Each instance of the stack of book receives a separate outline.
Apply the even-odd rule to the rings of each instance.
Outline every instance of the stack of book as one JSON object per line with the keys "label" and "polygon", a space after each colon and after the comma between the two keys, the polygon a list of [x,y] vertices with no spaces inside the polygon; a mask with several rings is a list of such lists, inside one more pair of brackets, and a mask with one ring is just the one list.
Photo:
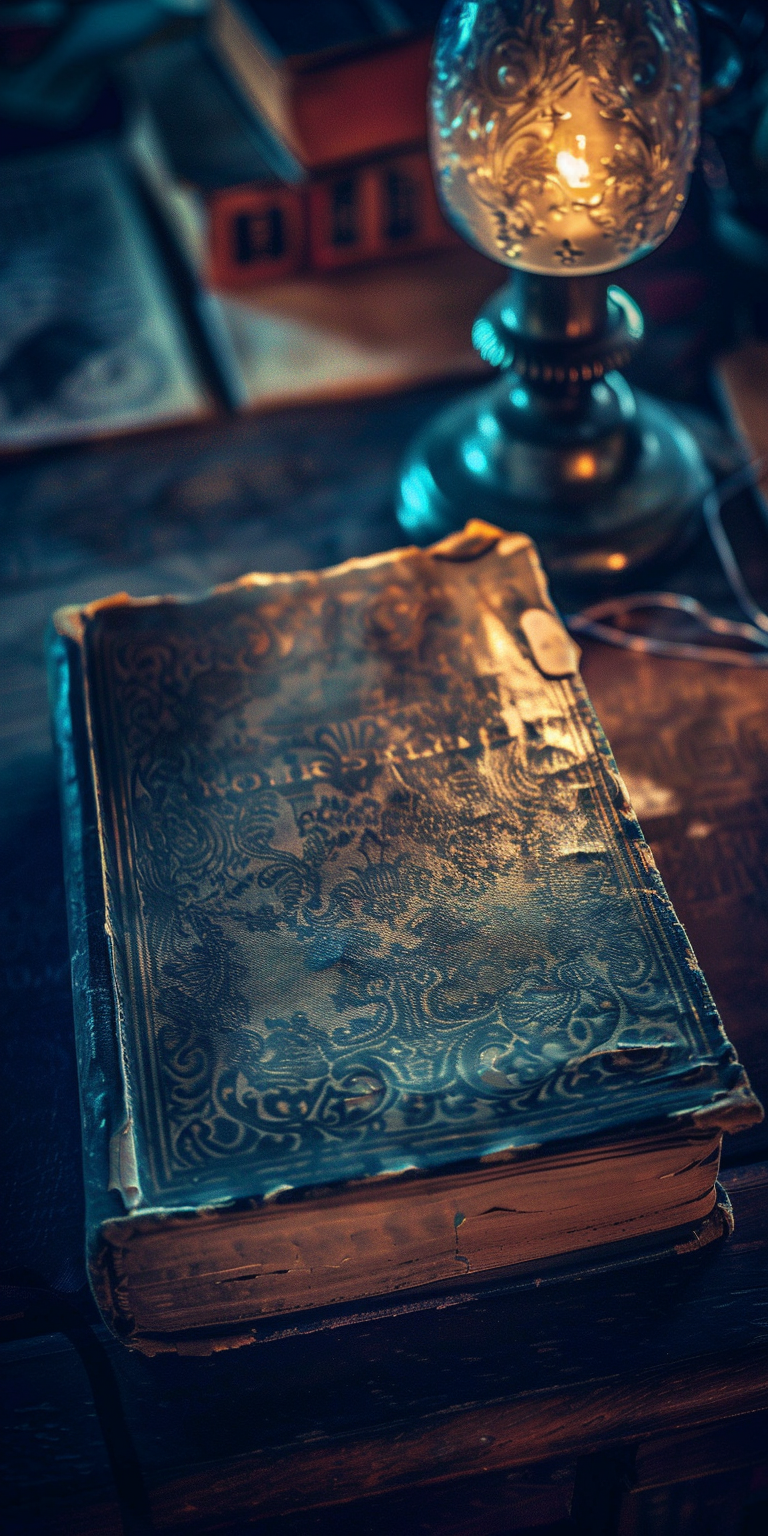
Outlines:
{"label": "stack of book", "polygon": [[331,4],[320,0],[214,0],[206,43],[185,39],[142,53],[131,65],[132,83],[147,105],[175,180],[197,207],[205,275],[211,285],[225,289],[249,288],[306,270],[325,272],[367,261],[400,257],[457,243],[442,217],[435,194],[427,149],[426,101],[432,28],[441,7],[437,0],[345,0]]}
{"label": "stack of book", "polygon": [[[470,344],[471,324],[478,307],[498,283],[498,267],[461,243],[436,251],[450,239],[437,215],[425,151],[409,147],[323,175],[310,175],[264,119],[247,109],[199,36],[168,37],[125,62],[128,109],[116,132],[5,159],[0,173],[0,453],[207,418],[220,405],[235,409],[390,390],[441,377],[472,375],[484,366]],[[307,228],[312,210],[320,221],[336,208],[325,258],[319,232],[312,247]],[[389,221],[380,240],[376,199],[388,196]],[[400,261],[362,261],[385,248],[402,255]],[[358,206],[365,208],[366,227],[356,224]]]}

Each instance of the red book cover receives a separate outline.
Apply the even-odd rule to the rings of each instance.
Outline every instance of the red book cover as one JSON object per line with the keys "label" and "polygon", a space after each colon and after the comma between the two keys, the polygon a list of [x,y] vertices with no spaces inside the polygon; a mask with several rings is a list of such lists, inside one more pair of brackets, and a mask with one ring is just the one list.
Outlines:
{"label": "red book cover", "polygon": [[386,158],[362,167],[352,167],[314,181],[308,191],[310,264],[317,270],[333,269],[369,259],[387,259],[453,244],[458,240],[444,220],[438,206],[428,154],[422,149]]}
{"label": "red book cover", "polygon": [[306,226],[305,193],[303,189],[276,184],[245,186],[220,190],[210,195],[208,201],[208,280],[212,286],[227,289],[246,287],[283,279],[298,271],[304,265],[306,252]]}
{"label": "red book cover", "polygon": [[405,143],[425,141],[427,133],[426,102],[432,41],[430,37],[418,37],[405,43],[294,76],[290,84],[290,104],[293,133],[293,148],[308,169],[317,169],[350,159],[367,156]]}

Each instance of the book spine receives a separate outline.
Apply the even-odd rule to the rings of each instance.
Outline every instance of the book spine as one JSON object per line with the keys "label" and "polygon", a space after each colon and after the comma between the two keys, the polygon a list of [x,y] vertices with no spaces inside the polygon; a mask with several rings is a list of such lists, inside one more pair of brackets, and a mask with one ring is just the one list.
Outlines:
{"label": "book spine", "polygon": [[208,36],[214,51],[245,97],[279,137],[289,143],[292,150],[297,150],[291,112],[289,87],[278,63],[270,58],[254,28],[252,18],[247,19],[233,0],[213,0],[210,17]]}
{"label": "book spine", "polygon": [[138,180],[137,188],[167,272],[174,285],[175,293],[204,377],[215,395],[228,409],[239,409],[247,403],[247,390],[220,308],[220,301],[205,285],[208,241],[206,204],[198,191],[178,185],[165,158],[163,146],[151,114],[146,110],[136,113],[127,130],[123,146],[129,172]]}
{"label": "book spine", "polygon": [[[94,1284],[95,1256],[99,1246],[101,1222],[122,1213],[124,1206],[111,1175],[118,1145],[130,1120],[123,1079],[110,956],[105,926],[105,895],[100,870],[99,836],[87,741],[80,647],[52,630],[48,637],[48,678],[61,805],[74,1018],[83,1131],[83,1156],[90,1279]],[[100,1293],[98,1299],[103,1306],[109,1299]]]}
{"label": "book spine", "polygon": [[214,192],[208,197],[208,248],[207,279],[214,288],[235,289],[279,281],[292,275],[305,265],[307,238],[306,198],[303,189],[274,184],[235,187]]}
{"label": "book spine", "polygon": [[235,290],[281,280],[307,267],[321,273],[374,260],[385,260],[444,248],[460,243],[439,210],[427,151],[419,148],[366,164],[343,168],[313,181],[308,188],[266,187],[241,187],[212,194],[209,199],[209,252],[208,279],[215,288]]}
{"label": "book spine", "polygon": [[440,248],[459,242],[441,215],[437,201],[428,154],[422,149],[394,156],[357,168],[348,169],[317,180],[309,188],[309,244],[311,265],[319,272],[349,265],[361,260],[386,259]]}
{"label": "book spine", "polygon": [[427,134],[427,96],[432,38],[420,37],[354,59],[295,76],[290,83],[291,142],[307,169],[318,170],[358,157],[369,157],[408,142],[425,141]]}

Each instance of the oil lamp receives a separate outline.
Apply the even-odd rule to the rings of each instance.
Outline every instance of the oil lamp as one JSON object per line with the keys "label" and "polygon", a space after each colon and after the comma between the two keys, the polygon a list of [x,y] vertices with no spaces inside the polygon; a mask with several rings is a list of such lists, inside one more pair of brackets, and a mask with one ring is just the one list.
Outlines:
{"label": "oil lamp", "polygon": [[692,435],[659,401],[632,389],[619,371],[643,337],[642,313],[608,275],[652,251],[672,230],[684,205],[698,140],[699,66],[695,26],[688,0],[449,0],[440,18],[434,51],[430,101],[432,152],[438,191],[447,216],[469,243],[513,270],[507,283],[487,304],[474,322],[473,341],[483,357],[502,371],[496,380],[443,411],[413,444],[401,476],[398,517],[407,534],[424,543],[463,524],[469,514],[533,535],[552,575],[570,583],[611,581],[637,571],[685,541],[711,481]]}

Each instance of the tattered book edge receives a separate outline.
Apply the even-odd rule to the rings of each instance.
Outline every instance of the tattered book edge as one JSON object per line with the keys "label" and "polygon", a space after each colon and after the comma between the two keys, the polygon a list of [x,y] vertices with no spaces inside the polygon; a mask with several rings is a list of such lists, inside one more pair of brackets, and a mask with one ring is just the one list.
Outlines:
{"label": "tattered book edge", "polygon": [[[110,1136],[114,1127],[130,1124],[123,1082],[114,982],[106,924],[100,836],[90,762],[82,649],[74,642],[51,629],[48,639],[48,680],[62,815],[64,867],[72,979],[73,1005],[83,1137],[83,1167],[89,1229],[118,1212],[116,1185],[110,1185]],[[120,1190],[120,1205],[131,1208]]]}
{"label": "tattered book edge", "polygon": [[674,1113],[668,1118],[691,1124],[696,1131],[705,1132],[719,1128],[730,1135],[761,1123],[764,1117],[764,1109],[753,1092],[746,1070],[740,1064],[734,1067],[735,1080],[729,1090],[713,1102]]}
{"label": "tattered book edge", "polygon": [[673,1261],[702,1253],[713,1244],[732,1235],[735,1225],[733,1209],[726,1189],[717,1181],[714,1187],[714,1203],[708,1214],[691,1226],[596,1249],[589,1249],[510,1267],[503,1277],[491,1271],[478,1272],[470,1285],[435,1285],[427,1295],[422,1287],[413,1292],[402,1292],[312,1311],[261,1318],[246,1330],[236,1324],[230,1331],[212,1328],[176,1334],[151,1334],[138,1331],[126,1305],[127,1282],[115,1275],[113,1250],[104,1241],[91,1254],[90,1279],[97,1301],[110,1328],[129,1348],[149,1358],[165,1353],[188,1357],[208,1357],[222,1352],[360,1324],[368,1326],[416,1313],[425,1313],[469,1305],[494,1296],[570,1283],[574,1278],[626,1271],[654,1262]]}
{"label": "tattered book edge", "polygon": [[405,558],[427,555],[437,559],[461,562],[477,559],[495,547],[500,555],[508,556],[527,549],[538,592],[541,607],[557,618],[537,551],[528,535],[506,532],[478,519],[470,519],[463,529],[426,548],[408,545],[365,556],[356,556],[338,564],[317,570],[303,569],[287,572],[249,572],[229,582],[216,585],[201,594],[190,596],[171,594],[134,597],[123,591],[82,605],[65,605],[54,612],[52,621],[56,633],[82,646],[87,625],[102,612],[118,607],[149,608],[164,605],[193,605],[253,587],[307,583],[314,585],[321,581],[342,578],[350,572],[371,570],[381,566],[400,563]]}

